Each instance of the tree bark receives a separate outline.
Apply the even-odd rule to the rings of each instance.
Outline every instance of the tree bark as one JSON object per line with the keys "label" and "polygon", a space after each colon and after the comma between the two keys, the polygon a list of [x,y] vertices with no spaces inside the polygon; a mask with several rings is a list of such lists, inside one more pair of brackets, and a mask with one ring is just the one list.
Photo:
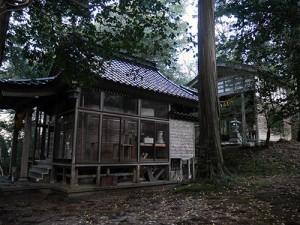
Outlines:
{"label": "tree bark", "polygon": [[299,121],[298,128],[297,137],[297,141],[300,142],[300,123]]}
{"label": "tree bark", "polygon": [[[215,47],[214,14],[214,0],[198,0],[198,75],[199,112],[200,132],[200,147],[198,157],[204,157],[204,165],[198,165],[198,169],[197,178],[204,177],[208,179],[213,179],[224,175],[225,170],[221,147],[219,124],[219,104],[217,92],[217,84],[216,61]],[[199,158],[198,162],[203,162],[202,158]]]}
{"label": "tree bark", "polygon": [[267,147],[267,149],[270,145],[270,141],[271,131],[271,127],[269,126],[268,125],[267,130],[266,142],[265,147]]}
{"label": "tree bark", "polygon": [[[10,12],[6,12],[1,14],[0,15],[0,65],[1,67],[4,55],[5,42],[8,28],[9,20],[11,14]],[[4,4],[7,2],[4,0],[0,0],[0,8],[5,7]]]}
{"label": "tree bark", "polygon": [[0,66],[2,65],[4,54],[5,44],[7,33],[8,28],[9,24],[9,21],[11,14],[12,11],[18,11],[31,5],[33,0],[17,0],[19,1],[13,0],[0,0]]}
{"label": "tree bark", "polygon": [[[300,24],[299,19],[300,21],[299,6],[299,0],[291,0],[290,5],[291,9],[293,9],[296,16],[294,17],[292,16],[291,18],[297,18],[293,21],[291,21],[292,40],[290,48],[290,53],[292,57],[292,73],[295,78],[296,82],[296,86],[295,91],[296,91],[295,96],[297,100],[298,98],[296,109],[298,118],[299,118],[300,110],[300,100],[299,102],[300,96],[300,63],[299,65],[300,57]],[[300,124],[299,122],[297,136],[297,141],[299,141],[300,143]]]}

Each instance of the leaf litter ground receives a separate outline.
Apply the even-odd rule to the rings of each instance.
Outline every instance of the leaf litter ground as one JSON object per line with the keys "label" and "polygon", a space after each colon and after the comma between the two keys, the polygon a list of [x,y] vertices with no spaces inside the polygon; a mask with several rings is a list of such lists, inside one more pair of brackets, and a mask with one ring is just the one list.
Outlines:
{"label": "leaf litter ground", "polygon": [[[300,175],[299,170],[300,152],[299,143],[280,143],[269,149],[261,150],[237,149],[229,151],[241,151],[240,162],[247,166],[243,160],[247,160],[251,166],[254,159],[256,164],[261,167],[261,163],[269,163],[268,171],[261,170],[256,174],[247,173],[247,177],[231,168],[239,182],[239,184],[230,189],[214,190],[207,192],[184,191],[178,192],[166,187],[159,187],[143,189],[103,192],[87,196],[68,198],[55,194],[45,194],[34,192],[4,196],[0,197],[0,225],[13,224],[40,224],[44,225],[53,224],[159,224],[173,224],[177,225],[184,224],[268,224],[291,225],[300,224]],[[245,173],[240,164],[238,169]]]}

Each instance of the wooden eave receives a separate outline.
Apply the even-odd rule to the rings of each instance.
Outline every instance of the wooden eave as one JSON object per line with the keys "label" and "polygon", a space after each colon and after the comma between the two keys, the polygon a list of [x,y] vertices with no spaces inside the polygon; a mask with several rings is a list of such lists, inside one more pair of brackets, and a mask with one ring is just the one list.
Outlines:
{"label": "wooden eave", "polygon": [[41,83],[19,82],[0,82],[0,109],[14,109],[16,110],[22,107],[27,106],[34,107],[36,106],[49,107],[54,100],[54,96],[62,92],[67,87],[58,79],[54,79],[46,83]]}
{"label": "wooden eave", "polygon": [[180,96],[169,95],[167,94],[161,93],[136,87],[134,87],[118,83],[108,80],[101,78],[99,82],[99,89],[104,91],[121,94],[126,95],[135,96],[138,98],[148,99],[167,102],[169,103],[180,104],[189,106],[193,107],[197,107],[197,101],[195,100],[184,98]]}

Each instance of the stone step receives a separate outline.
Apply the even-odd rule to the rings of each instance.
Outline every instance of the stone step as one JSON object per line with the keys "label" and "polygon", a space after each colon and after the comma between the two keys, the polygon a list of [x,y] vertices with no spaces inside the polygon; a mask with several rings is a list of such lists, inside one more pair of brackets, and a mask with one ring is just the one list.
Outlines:
{"label": "stone step", "polygon": [[50,172],[48,171],[51,170],[52,166],[50,165],[34,165],[30,168],[35,168],[33,169],[39,170],[45,173],[46,173]]}
{"label": "stone step", "polygon": [[42,179],[43,178],[43,174],[36,171],[30,170],[29,173],[29,177],[37,178]]}
{"label": "stone step", "polygon": [[44,174],[48,174],[49,173],[49,169],[47,168],[40,167],[36,166],[34,166],[30,168],[30,171],[37,173]]}
{"label": "stone step", "polygon": [[52,168],[51,161],[49,160],[36,160],[37,165],[32,165],[29,171],[28,177],[32,180],[36,182],[39,182],[49,180],[49,174]]}

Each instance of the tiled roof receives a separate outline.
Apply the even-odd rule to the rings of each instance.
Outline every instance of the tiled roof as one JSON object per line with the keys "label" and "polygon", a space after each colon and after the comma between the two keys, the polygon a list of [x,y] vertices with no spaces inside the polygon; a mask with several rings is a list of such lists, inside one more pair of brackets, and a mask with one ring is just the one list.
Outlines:
{"label": "tiled roof", "polygon": [[1,84],[10,85],[15,85],[32,86],[37,86],[44,85],[48,84],[57,78],[57,76],[52,76],[54,77],[39,78],[21,79],[6,79],[0,80],[0,86]]}
{"label": "tiled roof", "polygon": [[170,117],[176,119],[182,119],[192,121],[197,121],[199,120],[198,116],[192,113],[183,113],[174,111],[170,111],[169,114]]}
{"label": "tiled roof", "polygon": [[194,92],[186,88],[176,84],[168,79],[163,75],[154,67],[134,63],[121,60],[112,60],[106,64],[106,70],[100,77],[122,84],[134,87],[141,89],[152,91],[159,93],[197,101],[198,97]]}
{"label": "tiled roof", "polygon": [[[143,64],[139,63],[129,62],[124,60],[115,59],[105,63],[105,73],[98,74],[104,79],[120,84],[140,89],[151,91],[158,93],[181,98],[194,101],[197,101],[198,97],[196,93],[189,89],[185,87],[176,84],[168,79],[163,75],[159,72],[157,68],[149,65],[150,64]],[[58,76],[42,78],[29,79],[7,80],[0,80],[0,86],[4,84],[7,86],[12,86],[16,87],[20,85],[23,87],[26,86],[33,88],[38,86],[40,87],[51,84],[52,81],[57,80]]]}

